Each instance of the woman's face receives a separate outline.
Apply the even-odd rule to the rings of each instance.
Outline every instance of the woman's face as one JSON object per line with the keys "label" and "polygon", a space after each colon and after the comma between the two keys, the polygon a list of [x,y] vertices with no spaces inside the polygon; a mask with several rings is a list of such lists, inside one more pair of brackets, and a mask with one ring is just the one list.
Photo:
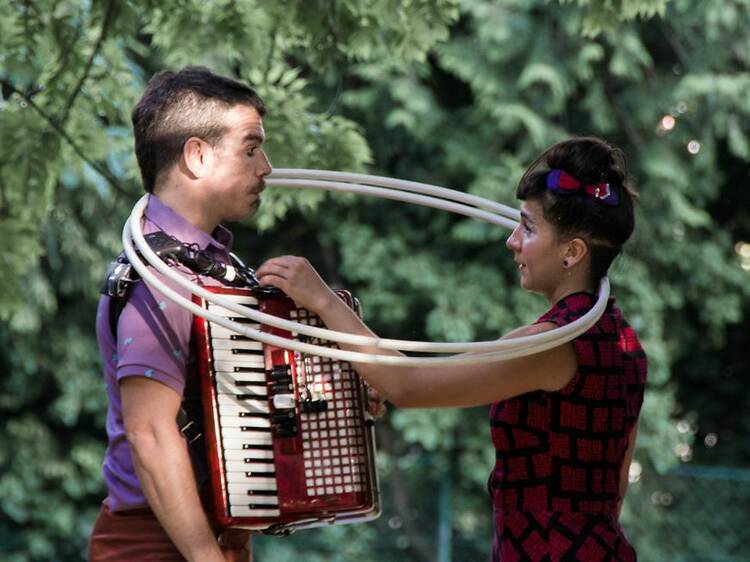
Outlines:
{"label": "woman's face", "polygon": [[521,277],[520,281],[521,287],[526,290],[543,294],[552,301],[563,278],[564,273],[563,262],[565,258],[566,244],[559,242],[553,225],[544,218],[541,204],[533,199],[521,202],[521,222],[513,231],[506,242],[506,246],[513,252],[515,261],[518,265]]}

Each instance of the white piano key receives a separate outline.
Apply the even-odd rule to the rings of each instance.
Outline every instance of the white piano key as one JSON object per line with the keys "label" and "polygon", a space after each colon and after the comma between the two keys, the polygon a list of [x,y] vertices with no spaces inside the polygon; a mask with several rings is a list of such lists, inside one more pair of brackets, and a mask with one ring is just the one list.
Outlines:
{"label": "white piano key", "polygon": [[[247,294],[237,294],[221,293],[221,296],[233,302],[243,304],[258,304],[258,300],[251,295]],[[217,306],[212,303],[207,303],[211,306]]]}
{"label": "white piano key", "polygon": [[257,420],[268,421],[267,418],[246,417],[234,416],[222,416],[220,413],[220,423],[223,428],[259,427],[267,427],[264,425],[255,424]]}
{"label": "white piano key", "polygon": [[275,517],[280,516],[280,511],[271,509],[251,509],[247,507],[247,502],[245,503],[245,507],[241,506],[235,506],[230,503],[230,513],[232,517]]}
{"label": "white piano key", "polygon": [[[249,410],[245,404],[240,405],[236,405],[222,404],[219,411],[222,416],[235,416],[239,417],[239,414],[245,412],[254,412],[258,414],[259,410]],[[267,409],[259,411],[262,413],[268,413],[269,409],[267,403],[257,401],[247,402],[252,404],[258,407],[264,407]]]}
{"label": "white piano key", "polygon": [[211,338],[211,344],[214,351],[223,350],[237,350],[242,351],[242,355],[248,352],[254,352],[260,355],[263,353],[263,345],[261,342],[246,340],[241,340],[221,339]]}
{"label": "white piano key", "polygon": [[227,483],[227,492],[230,494],[247,494],[252,491],[277,491],[276,477],[253,477],[242,483]]}
{"label": "white piano key", "polygon": [[265,378],[265,362],[259,357],[245,355],[247,356],[237,356],[238,361],[223,359],[218,359],[214,356],[214,365],[213,363],[214,372],[219,372],[234,373],[238,376],[243,375],[249,375],[262,374]]}
{"label": "white piano key", "polygon": [[[214,370],[233,371],[235,367],[250,367],[265,368],[265,361],[262,353],[257,354],[235,354],[228,350],[213,350],[213,358],[215,363]],[[227,362],[220,365],[219,362]]]}
{"label": "white piano key", "polygon": [[[218,324],[210,323],[210,331],[212,339],[230,339],[231,336],[240,335],[239,333]],[[252,323],[242,323],[242,326],[259,330],[260,328],[260,324]]]}
{"label": "white piano key", "polygon": [[[225,396],[233,397],[241,402],[243,400],[267,400],[268,396],[267,386],[256,386],[250,385],[244,386],[240,386],[233,384],[229,384],[222,382],[218,382],[216,386],[216,391],[219,398],[219,404],[227,403],[226,399],[221,398]],[[241,395],[245,398],[235,398]]]}
{"label": "white piano key", "polygon": [[[267,496],[265,495],[255,495],[231,494],[229,504],[238,506],[243,504],[246,506],[249,504],[254,504],[257,506],[261,506],[266,509],[271,509],[278,508],[279,499],[278,496],[272,495]],[[258,509],[262,509],[259,507],[255,508]]]}
{"label": "white piano key", "polygon": [[229,384],[236,384],[240,382],[245,381],[256,383],[267,383],[265,372],[245,372],[223,371],[216,371],[215,374],[217,382],[221,382]]}
{"label": "white piano key", "polygon": [[225,467],[231,467],[234,472],[240,470],[242,465],[265,460],[273,460],[273,451],[264,449],[250,449],[234,450],[224,450]]}
{"label": "white piano key", "polygon": [[[221,434],[231,437],[237,437],[241,439],[246,434],[265,429],[271,429],[271,421],[267,418],[258,418],[254,417],[240,418],[240,423],[236,423],[229,417],[225,418],[222,418],[221,423],[222,423]],[[249,428],[245,431],[241,430],[244,428]]]}
{"label": "white piano key", "polygon": [[275,473],[275,466],[273,462],[254,462],[244,463],[230,462],[226,468],[226,475],[228,480],[230,479],[239,482],[248,477],[245,473],[249,472],[260,472]]}
{"label": "white piano key", "polygon": [[[269,397],[265,385],[264,387],[249,385],[238,385],[221,383],[216,386],[217,394],[226,395],[231,395],[235,396],[240,395],[252,395],[254,401],[265,400]],[[249,398],[245,398],[245,400],[250,400]]]}
{"label": "white piano key", "polygon": [[[230,318],[245,318],[247,317],[234,311],[228,309],[224,307],[209,304],[208,310],[219,316]],[[249,309],[256,310],[259,308],[256,306],[249,306],[245,305]]]}

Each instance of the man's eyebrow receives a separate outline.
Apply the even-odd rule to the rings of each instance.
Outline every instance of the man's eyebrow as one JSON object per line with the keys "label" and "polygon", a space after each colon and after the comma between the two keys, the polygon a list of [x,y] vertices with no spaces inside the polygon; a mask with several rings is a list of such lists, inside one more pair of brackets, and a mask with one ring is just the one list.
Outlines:
{"label": "man's eyebrow", "polygon": [[243,139],[244,142],[251,141],[255,141],[261,143],[263,143],[265,139],[264,136],[260,135],[259,134],[254,132],[249,132],[251,133],[246,134]]}

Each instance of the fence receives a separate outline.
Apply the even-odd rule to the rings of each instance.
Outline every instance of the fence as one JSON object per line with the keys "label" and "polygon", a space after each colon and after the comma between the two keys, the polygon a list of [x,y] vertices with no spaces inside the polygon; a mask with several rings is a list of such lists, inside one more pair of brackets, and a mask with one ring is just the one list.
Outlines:
{"label": "fence", "polygon": [[750,562],[750,470],[684,466],[663,475],[645,471],[638,482],[632,485],[621,517],[629,538],[638,551],[640,562]]}

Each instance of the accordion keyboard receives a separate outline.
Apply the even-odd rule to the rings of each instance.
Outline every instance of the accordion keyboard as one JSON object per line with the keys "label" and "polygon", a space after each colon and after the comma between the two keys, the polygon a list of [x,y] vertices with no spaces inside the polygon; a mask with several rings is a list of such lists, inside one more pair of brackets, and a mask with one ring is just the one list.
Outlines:
{"label": "accordion keyboard", "polygon": [[[214,323],[209,323],[215,371],[219,422],[221,433],[230,510],[232,517],[273,517],[280,515],[273,452],[273,444],[263,348],[263,344],[232,332]],[[258,329],[259,325],[241,317],[237,318],[234,312],[209,302],[208,308],[211,312]],[[224,295],[239,304],[257,309],[257,300],[250,296]]]}

